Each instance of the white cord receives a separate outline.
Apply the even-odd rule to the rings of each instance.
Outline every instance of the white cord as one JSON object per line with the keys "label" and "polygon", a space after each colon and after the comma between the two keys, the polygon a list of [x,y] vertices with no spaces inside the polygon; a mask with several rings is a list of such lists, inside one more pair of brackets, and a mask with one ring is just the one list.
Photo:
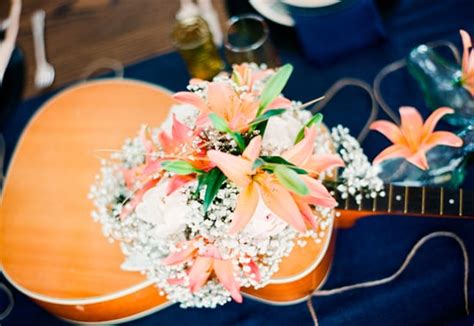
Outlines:
{"label": "white cord", "polygon": [[366,123],[361,130],[357,136],[357,140],[362,143],[368,134],[371,123],[377,118],[378,112],[378,108],[377,103],[371,88],[369,84],[364,81],[358,79],[350,78],[342,78],[336,82],[328,89],[324,95],[324,98],[316,104],[310,110],[313,114],[322,110],[326,105],[335,95],[338,92],[343,88],[347,86],[353,86],[361,88],[367,92],[371,100],[371,109],[369,117]]}
{"label": "white cord", "polygon": [[6,294],[8,298],[9,302],[8,306],[6,307],[4,311],[0,313],[0,321],[3,320],[10,314],[14,307],[14,300],[13,295],[11,291],[5,284],[1,283],[0,284],[0,289],[2,289]]}
{"label": "white cord", "polygon": [[382,279],[371,281],[358,283],[329,290],[316,290],[308,297],[307,304],[308,308],[313,320],[314,325],[318,325],[316,314],[312,302],[312,296],[328,296],[341,293],[352,290],[362,288],[366,288],[386,284],[396,279],[407,267],[417,252],[425,243],[434,238],[445,237],[454,239],[459,245],[462,251],[464,260],[464,298],[466,315],[469,315],[468,279],[469,275],[469,259],[467,250],[464,241],[459,236],[454,233],[446,231],[437,231],[429,234],[420,239],[413,247],[398,270],[393,274],[388,277]]}
{"label": "white cord", "polygon": [[[382,96],[381,91],[381,84],[383,80],[387,75],[396,71],[408,65],[405,59],[401,59],[389,64],[383,68],[379,72],[374,79],[373,86],[373,94],[376,100],[382,109],[392,120],[398,124],[400,124],[400,120],[398,116],[390,107],[385,101]],[[450,49],[457,63],[460,64],[461,60],[460,54],[458,50],[454,44],[448,41],[440,40],[427,43],[427,46],[434,48],[445,46]]]}

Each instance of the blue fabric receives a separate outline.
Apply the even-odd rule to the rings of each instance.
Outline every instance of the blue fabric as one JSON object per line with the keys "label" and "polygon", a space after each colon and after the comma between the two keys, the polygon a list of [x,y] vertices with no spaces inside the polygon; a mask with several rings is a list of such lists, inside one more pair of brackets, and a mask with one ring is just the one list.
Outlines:
{"label": "blue fabric", "polygon": [[295,22],[296,29],[305,54],[310,61],[320,64],[325,64],[333,61],[353,50],[356,50],[367,46],[381,39],[385,34],[383,26],[373,0],[345,0],[331,6],[320,8],[303,8],[288,6],[291,14]]}
{"label": "blue fabric", "polygon": [[[363,289],[329,297],[313,299],[321,325],[473,325],[474,318],[464,316],[462,286],[463,268],[461,251],[451,239],[435,239],[426,245],[401,277],[390,284],[368,289]],[[372,82],[375,75],[385,65],[406,55],[411,48],[421,43],[439,39],[447,39],[460,46],[458,29],[462,27],[474,34],[474,0],[402,0],[386,20],[387,38],[385,42],[348,54],[345,58],[324,67],[314,67],[295,51],[279,51],[283,61],[293,63],[295,71],[284,93],[290,98],[306,101],[321,95],[338,79],[349,76]],[[360,221],[351,229],[338,231],[334,263],[325,288],[329,288],[386,277],[398,268],[413,245],[423,236],[433,231],[442,230],[453,231],[463,238],[470,252],[470,261],[474,262],[474,222],[466,220],[416,218],[397,216],[373,216]],[[175,306],[134,322],[130,325],[294,325],[312,325],[305,303],[283,307],[269,306],[246,298],[241,305],[231,303],[215,310],[181,309]],[[184,64],[176,53],[170,53],[126,68],[126,76],[156,83],[174,90],[182,90],[188,82]],[[330,125],[341,122],[350,127],[354,134],[361,128],[369,112],[369,99],[358,89],[348,89],[341,92],[325,109],[325,121]],[[414,105],[427,115],[421,92],[407,71],[395,74],[384,82],[383,91],[386,100],[393,106]],[[16,307],[2,325],[64,325],[15,290]],[[23,103],[4,129],[9,156],[14,147],[20,132],[39,105],[53,94],[48,94]],[[383,136],[371,132],[363,145],[371,158],[387,144]],[[469,298],[474,303],[474,272],[470,272]],[[473,189],[472,167],[466,185]],[[0,294],[0,309],[5,302],[4,296]]]}

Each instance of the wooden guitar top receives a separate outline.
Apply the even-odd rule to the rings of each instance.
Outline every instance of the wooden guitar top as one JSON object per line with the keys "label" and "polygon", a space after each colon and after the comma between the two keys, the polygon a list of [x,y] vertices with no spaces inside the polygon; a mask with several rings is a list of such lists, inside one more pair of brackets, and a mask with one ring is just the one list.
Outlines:
{"label": "wooden guitar top", "polygon": [[110,153],[98,153],[97,149],[119,149],[126,138],[136,135],[141,124],[159,125],[166,117],[169,109],[174,103],[169,93],[147,84],[126,80],[112,80],[87,83],[67,90],[47,103],[32,120],[20,141],[10,166],[4,190],[4,195],[1,211],[2,220],[1,253],[3,269],[8,278],[26,290],[56,298],[84,298],[100,296],[123,290],[143,282],[146,278],[138,273],[122,271],[120,266],[124,259],[118,243],[111,245],[102,234],[100,225],[94,222],[90,216],[93,207],[87,196],[88,192],[100,165],[98,156],[108,157]]}
{"label": "wooden guitar top", "polygon": [[[141,125],[159,126],[174,103],[170,93],[153,85],[131,80],[102,80],[78,85],[64,91],[45,104],[32,120],[22,136],[10,165],[5,185],[1,210],[0,256],[5,276],[20,290],[36,300],[62,304],[74,304],[100,302],[105,296],[109,298],[149,286],[151,282],[139,273],[124,271],[120,268],[124,257],[117,242],[110,244],[102,234],[100,224],[94,222],[90,216],[93,207],[87,196],[91,185],[100,167],[99,157],[107,158],[110,153],[96,151],[102,149],[119,149],[126,138],[136,135]],[[332,232],[328,232],[320,245],[308,240],[308,247],[295,249],[291,256],[282,263],[280,270],[275,276],[276,283],[283,283],[286,278],[310,272],[326,252]]]}

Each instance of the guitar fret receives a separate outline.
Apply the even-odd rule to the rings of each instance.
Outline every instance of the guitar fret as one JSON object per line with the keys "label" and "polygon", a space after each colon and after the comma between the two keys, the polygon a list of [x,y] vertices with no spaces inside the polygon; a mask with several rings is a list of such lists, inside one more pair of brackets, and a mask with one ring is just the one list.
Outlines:
{"label": "guitar fret", "polygon": [[459,190],[457,189],[453,189],[445,188],[443,192],[444,192],[443,205],[442,212],[443,210],[443,215],[451,216],[455,216],[459,214],[459,202],[460,204],[459,195]]}
{"label": "guitar fret", "polygon": [[338,203],[339,209],[351,211],[396,214],[418,214],[431,216],[436,215],[441,217],[456,216],[468,217],[465,215],[473,216],[474,206],[473,196],[469,193],[468,199],[464,194],[466,192],[462,189],[439,188],[398,186],[387,184],[384,189],[386,196],[379,196],[372,198],[369,196],[363,196],[358,202],[354,196],[349,195],[343,199],[341,193],[336,191],[331,192]]}
{"label": "guitar fret", "polygon": [[442,186],[440,189],[440,210],[439,208],[440,215],[443,215],[444,207],[444,189]]}
{"label": "guitar fret", "polygon": [[409,189],[406,185],[405,187],[405,191],[404,206],[404,211],[403,209],[404,214],[406,214],[408,210],[408,203]]}
{"label": "guitar fret", "polygon": [[421,214],[425,214],[425,207],[426,193],[426,189],[423,185],[422,190],[422,201]]}
{"label": "guitar fret", "polygon": [[417,187],[407,187],[409,188],[405,190],[405,202],[406,204],[404,208],[407,214],[413,213],[414,214],[420,214],[423,208],[423,196],[422,189]]}
{"label": "guitar fret", "polygon": [[392,209],[392,202],[393,190],[393,186],[391,183],[389,186],[388,206],[387,212],[389,212],[390,213]]}
{"label": "guitar fret", "polygon": [[434,215],[432,214],[438,215],[440,214],[441,192],[439,188],[426,188],[426,196],[427,200],[425,202],[425,214],[430,215]]}
{"label": "guitar fret", "polygon": [[392,213],[398,213],[402,214],[405,213],[405,203],[404,199],[406,191],[404,187],[397,186],[393,186],[392,188],[391,203],[390,208]]}

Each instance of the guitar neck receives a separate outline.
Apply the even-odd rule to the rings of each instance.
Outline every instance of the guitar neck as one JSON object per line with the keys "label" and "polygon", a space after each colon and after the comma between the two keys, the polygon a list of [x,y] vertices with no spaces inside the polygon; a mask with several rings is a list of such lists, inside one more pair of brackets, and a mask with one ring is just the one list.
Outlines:
{"label": "guitar neck", "polygon": [[470,192],[466,191],[461,188],[457,189],[439,188],[397,186],[390,184],[385,186],[385,197],[379,196],[375,198],[363,198],[361,202],[357,203],[354,197],[351,196],[344,198],[337,192],[335,192],[335,197],[338,203],[338,210],[356,212],[367,215],[380,214],[400,214],[430,216],[460,217],[465,218],[474,218],[474,195]]}

